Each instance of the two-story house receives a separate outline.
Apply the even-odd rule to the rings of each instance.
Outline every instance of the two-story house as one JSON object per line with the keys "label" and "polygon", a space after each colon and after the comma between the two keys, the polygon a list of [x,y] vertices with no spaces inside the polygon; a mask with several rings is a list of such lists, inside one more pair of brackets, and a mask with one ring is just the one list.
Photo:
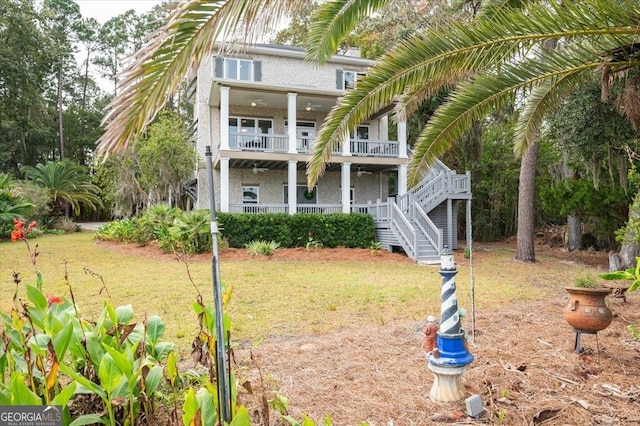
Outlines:
{"label": "two-story house", "polygon": [[[426,179],[442,181],[438,190],[438,183],[418,185],[418,190],[407,188],[407,168],[409,159],[406,122],[393,123],[388,116],[392,108],[387,108],[354,128],[351,134],[332,155],[323,176],[312,190],[307,189],[306,168],[315,140],[315,136],[329,111],[372,65],[371,61],[352,54],[334,55],[322,68],[305,60],[303,49],[277,45],[257,45],[241,51],[227,51],[223,54],[214,54],[190,75],[190,96],[193,100],[197,149],[200,158],[204,160],[206,147],[210,147],[213,154],[215,198],[218,210],[226,212],[265,213],[308,213],[361,212],[373,214],[378,228],[377,236],[385,248],[402,247],[415,260],[437,257],[445,244],[455,249],[457,242],[457,200],[470,200],[469,175],[457,175],[439,162]],[[206,167],[203,161],[197,174],[196,208],[209,208]],[[422,202],[429,211],[416,210],[414,200]]]}

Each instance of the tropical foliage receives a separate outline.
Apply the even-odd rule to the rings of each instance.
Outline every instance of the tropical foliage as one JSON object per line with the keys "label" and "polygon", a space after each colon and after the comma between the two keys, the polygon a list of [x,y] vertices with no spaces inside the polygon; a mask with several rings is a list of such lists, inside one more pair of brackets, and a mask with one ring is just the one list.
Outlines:
{"label": "tropical foliage", "polygon": [[100,189],[92,183],[89,175],[84,168],[67,160],[58,162],[52,161],[34,166],[25,166],[21,169],[27,179],[46,189],[49,195],[52,210],[57,217],[64,213],[69,218],[69,212],[64,210],[67,203],[72,207],[75,215],[79,214],[81,204],[94,210],[103,205],[99,197]]}

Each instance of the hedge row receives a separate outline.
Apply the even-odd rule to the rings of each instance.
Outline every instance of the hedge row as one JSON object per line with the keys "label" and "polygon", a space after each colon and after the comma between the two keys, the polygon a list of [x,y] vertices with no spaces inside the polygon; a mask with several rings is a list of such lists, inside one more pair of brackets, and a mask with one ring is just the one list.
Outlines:
{"label": "hedge row", "polygon": [[311,239],[325,247],[368,248],[375,239],[375,230],[372,216],[365,214],[345,214],[341,213],[327,214],[307,214],[303,213],[292,215],[282,213],[270,214],[216,213],[221,235],[228,241],[230,247],[242,248],[247,244],[256,240],[274,241],[279,243],[281,247],[304,247]]}

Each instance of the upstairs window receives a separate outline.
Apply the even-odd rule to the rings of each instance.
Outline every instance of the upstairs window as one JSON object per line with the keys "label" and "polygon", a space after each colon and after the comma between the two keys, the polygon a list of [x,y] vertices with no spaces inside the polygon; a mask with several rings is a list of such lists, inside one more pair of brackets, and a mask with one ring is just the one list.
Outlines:
{"label": "upstairs window", "polygon": [[340,90],[347,90],[355,87],[358,79],[363,77],[365,74],[361,72],[340,70],[336,70],[336,88]]}
{"label": "upstairs window", "polygon": [[215,56],[213,64],[214,69],[213,71],[214,77],[234,80],[247,81],[261,81],[261,61],[257,61],[245,59],[216,57]]}

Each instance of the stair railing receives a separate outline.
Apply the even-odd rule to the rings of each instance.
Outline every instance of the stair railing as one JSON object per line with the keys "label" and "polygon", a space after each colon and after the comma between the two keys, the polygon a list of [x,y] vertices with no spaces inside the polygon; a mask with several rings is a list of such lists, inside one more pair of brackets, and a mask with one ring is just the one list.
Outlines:
{"label": "stair railing", "polygon": [[394,200],[390,197],[390,213],[391,225],[399,239],[404,249],[411,258],[416,259],[417,253],[417,235],[416,231]]}
{"label": "stair railing", "polygon": [[431,244],[437,251],[439,255],[442,251],[443,245],[443,230],[438,228],[418,204],[414,204],[415,214],[414,219],[417,226]]}

